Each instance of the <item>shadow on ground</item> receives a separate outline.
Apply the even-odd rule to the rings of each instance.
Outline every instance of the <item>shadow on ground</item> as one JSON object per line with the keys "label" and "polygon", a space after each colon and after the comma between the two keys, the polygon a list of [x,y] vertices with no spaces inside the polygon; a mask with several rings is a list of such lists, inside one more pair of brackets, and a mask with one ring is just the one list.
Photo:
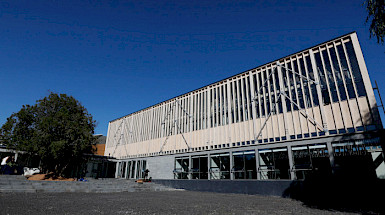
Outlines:
{"label": "shadow on ground", "polygon": [[376,214],[378,213],[385,214],[385,205],[383,200],[385,188],[385,181],[380,179],[370,179],[362,177],[350,177],[346,175],[338,175],[327,177],[315,174],[310,176],[305,181],[293,181],[288,189],[283,193],[283,197],[287,197],[301,201],[308,207],[326,210],[336,210],[344,212],[357,212],[365,214]]}

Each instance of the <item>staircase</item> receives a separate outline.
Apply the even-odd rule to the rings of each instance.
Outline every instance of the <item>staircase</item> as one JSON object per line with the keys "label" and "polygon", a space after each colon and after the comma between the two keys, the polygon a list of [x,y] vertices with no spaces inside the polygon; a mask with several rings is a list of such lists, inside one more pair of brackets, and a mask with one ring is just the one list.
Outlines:
{"label": "staircase", "polygon": [[0,193],[8,193],[10,192],[14,193],[18,192],[25,193],[48,192],[74,192],[97,193],[131,192],[154,191],[171,191],[176,189],[167,187],[163,185],[150,182],[139,184],[132,180],[120,179],[89,179],[89,181],[35,181],[27,180],[24,176],[18,175],[0,175]]}

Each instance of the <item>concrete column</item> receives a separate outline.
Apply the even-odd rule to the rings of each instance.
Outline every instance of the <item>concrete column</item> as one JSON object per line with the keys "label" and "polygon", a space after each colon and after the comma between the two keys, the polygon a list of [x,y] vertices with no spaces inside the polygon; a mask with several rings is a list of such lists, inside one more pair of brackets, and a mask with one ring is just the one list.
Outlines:
{"label": "concrete column", "polygon": [[288,150],[289,166],[290,176],[293,181],[295,178],[295,173],[292,171],[290,170],[292,170],[294,165],[292,151],[291,146],[288,146],[287,150]]}
{"label": "concrete column", "polygon": [[192,167],[192,157],[190,154],[189,159],[189,165],[188,169],[189,173],[188,175],[188,179],[192,179],[192,175],[191,171]]}
{"label": "concrete column", "polygon": [[257,176],[257,180],[261,180],[261,178],[259,172],[258,173],[259,167],[259,156],[258,149],[255,149],[255,153],[256,163],[256,168]]}
{"label": "concrete column", "polygon": [[211,180],[211,154],[208,154],[208,163],[207,161],[208,169],[208,180]]}
{"label": "concrete column", "polygon": [[230,162],[230,180],[234,180],[234,174],[232,170],[233,170],[234,163],[233,158],[233,152],[231,151],[229,152]]}
{"label": "concrete column", "polygon": [[119,167],[119,163],[121,162],[116,162],[116,169],[115,174],[115,178],[118,178]]}
{"label": "concrete column", "polygon": [[333,175],[334,174],[335,164],[334,152],[330,141],[325,144],[327,144],[327,148],[329,156],[330,163],[332,171]]}

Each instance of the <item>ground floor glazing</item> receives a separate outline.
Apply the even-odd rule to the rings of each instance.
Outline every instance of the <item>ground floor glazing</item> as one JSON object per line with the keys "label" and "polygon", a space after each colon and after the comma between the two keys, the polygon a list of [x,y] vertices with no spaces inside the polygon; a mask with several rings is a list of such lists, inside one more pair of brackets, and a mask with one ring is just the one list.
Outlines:
{"label": "ground floor glazing", "polygon": [[174,179],[194,179],[215,180],[222,179],[237,180],[241,179],[246,180],[252,179],[261,180],[278,180],[282,179],[293,180],[303,180],[312,175],[319,175],[326,176],[334,174],[339,174],[350,175],[353,177],[361,177],[359,176],[385,178],[385,173],[384,154],[380,142],[380,138],[374,137],[375,138],[357,139],[343,139],[330,141],[330,139],[326,141],[318,140],[308,142],[279,144],[273,145],[261,145],[252,147],[224,149],[216,151],[205,151],[188,154],[176,155],[167,162],[160,161],[156,168],[152,168],[151,161],[155,157],[149,157],[132,160],[118,161],[117,166],[116,177],[132,179],[143,178],[146,169],[150,170],[150,176],[157,179],[164,179],[156,174],[165,166],[164,171],[168,171],[164,174]]}

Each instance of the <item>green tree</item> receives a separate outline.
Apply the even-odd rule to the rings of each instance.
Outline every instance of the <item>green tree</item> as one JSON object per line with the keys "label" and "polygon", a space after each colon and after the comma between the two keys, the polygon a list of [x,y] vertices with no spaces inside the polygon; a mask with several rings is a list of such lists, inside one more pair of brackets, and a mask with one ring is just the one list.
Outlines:
{"label": "green tree", "polygon": [[366,1],[365,1],[367,12],[368,10],[368,15],[366,19],[366,23],[370,22],[370,26],[369,28],[371,38],[373,36],[377,38],[377,42],[381,44],[384,44],[385,31],[385,0],[368,0]]}
{"label": "green tree", "polygon": [[93,135],[95,126],[95,122],[92,117],[84,107],[74,98],[65,94],[59,94],[51,93],[48,97],[38,100],[36,104],[32,106],[28,105],[23,106],[19,112],[12,114],[1,128],[1,135],[3,138],[3,142],[7,147],[27,152],[34,155],[38,155],[41,159],[41,167],[44,172],[53,172],[57,175],[64,176],[69,174],[73,170],[84,162],[84,154],[92,152],[92,146],[94,143],[94,139]]}

